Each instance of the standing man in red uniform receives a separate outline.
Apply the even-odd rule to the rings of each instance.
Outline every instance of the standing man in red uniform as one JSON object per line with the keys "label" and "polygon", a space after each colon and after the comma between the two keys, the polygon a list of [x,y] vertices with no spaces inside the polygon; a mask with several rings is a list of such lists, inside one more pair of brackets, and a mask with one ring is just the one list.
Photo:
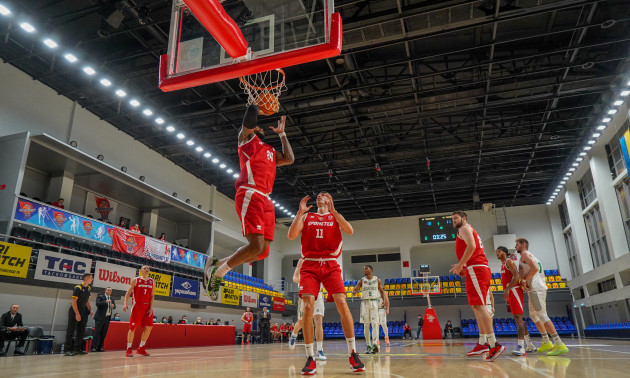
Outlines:
{"label": "standing man in red uniform", "polygon": [[[523,291],[520,282],[517,265],[518,261],[516,254],[509,255],[508,249],[503,246],[499,246],[496,250],[497,258],[502,262],[501,271],[501,280],[504,288],[503,297],[506,302],[508,307],[508,311],[512,313],[517,324],[518,336],[518,344],[517,349],[512,352],[513,355],[520,356],[526,356],[528,352],[533,352],[537,350],[532,343],[526,326],[523,321],[524,306],[523,305]],[[527,342],[527,348],[524,346]]]}
{"label": "standing man in red uniform", "polygon": [[153,279],[149,277],[150,270],[149,266],[145,265],[140,270],[141,275],[133,279],[126,293],[124,300],[123,311],[126,312],[128,308],[127,304],[130,296],[133,295],[133,301],[127,338],[127,348],[126,357],[133,357],[132,345],[136,328],[144,326],[139,347],[136,352],[138,355],[149,356],[145,349],[145,345],[153,326],[153,308],[155,292]]}
{"label": "standing man in red uniform", "polygon": [[240,248],[232,255],[219,261],[213,258],[207,260],[204,275],[204,284],[208,293],[211,297],[218,292],[222,279],[228,271],[239,265],[266,258],[269,252],[270,243],[273,239],[275,227],[275,207],[270,198],[276,174],[276,167],[293,164],[294,160],[293,152],[284,131],[286,116],[282,116],[278,122],[277,127],[270,126],[271,130],[279,135],[282,145],[282,152],[277,151],[270,145],[263,142],[264,130],[257,125],[258,121],[259,107],[251,104],[246,111],[238,138],[238,149],[240,168],[240,175],[235,185],[237,192],[235,198],[235,208],[241,222],[243,236],[247,238],[248,244]]}
{"label": "standing man in red uniform", "polygon": [[467,214],[462,211],[456,211],[452,213],[453,227],[457,229],[456,248],[456,254],[459,262],[452,266],[451,273],[466,277],[465,286],[469,304],[475,315],[480,332],[479,341],[475,348],[467,353],[468,357],[487,353],[485,361],[490,362],[495,360],[506,349],[496,339],[493,329],[492,318],[486,308],[491,277],[491,273],[481,240],[478,234],[467,221]]}
{"label": "standing man in red uniform", "polygon": [[[242,344],[246,342],[246,344],[250,344],[251,333],[252,327],[253,318],[253,314],[248,306],[246,312],[242,314],[241,320],[244,323],[243,328],[243,333]],[[245,335],[247,335],[247,340],[245,340]]]}
{"label": "standing man in red uniform", "polygon": [[317,195],[317,203],[318,209],[316,213],[308,213],[312,206],[306,206],[310,196],[304,197],[300,203],[298,212],[288,231],[288,238],[294,241],[301,233],[302,257],[302,263],[299,276],[299,295],[304,304],[303,329],[307,360],[301,375],[313,375],[317,372],[313,344],[314,335],[313,322],[314,304],[322,284],[328,293],[328,301],[334,301],[340,314],[342,326],[347,343],[350,364],[353,372],[363,372],[365,368],[356,351],[353,319],[345,299],[345,289],[343,281],[341,268],[337,260],[342,251],[342,241],[341,230],[351,236],[354,232],[352,226],[342,215],[335,210],[332,197],[328,193],[322,192]]}

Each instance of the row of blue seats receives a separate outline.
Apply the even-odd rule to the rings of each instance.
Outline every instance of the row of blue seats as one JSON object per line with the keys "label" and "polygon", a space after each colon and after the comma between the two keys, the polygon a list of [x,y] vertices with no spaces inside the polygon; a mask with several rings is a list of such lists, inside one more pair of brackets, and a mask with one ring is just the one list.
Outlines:
{"label": "row of blue seats", "polygon": [[264,283],[263,279],[256,278],[239,273],[230,271],[226,276],[225,280],[232,282],[243,285],[250,286],[265,290],[275,290],[272,286]]}
{"label": "row of blue seats", "polygon": [[555,276],[560,275],[559,272],[559,270],[555,269],[551,270],[544,270],[545,277],[546,276]]}
{"label": "row of blue seats", "polygon": [[[404,321],[389,321],[387,322],[388,326],[398,326],[403,327],[405,323]],[[341,327],[341,323],[339,322],[324,322],[323,325],[325,327]],[[358,326],[362,326],[363,324],[364,323],[355,322],[354,324],[355,328]]]}
{"label": "row of blue seats", "polygon": [[[570,322],[570,320],[565,316],[561,317],[550,317],[551,320],[555,322]],[[500,323],[509,322],[514,322],[516,321],[512,318],[496,318],[495,317],[494,322],[502,322]],[[475,324],[477,323],[476,319],[462,319],[461,321],[462,325],[467,324]],[[524,318],[522,319],[526,322],[531,322],[531,318]]]}
{"label": "row of blue seats", "polygon": [[228,277],[232,277],[245,280],[250,282],[257,283],[263,283],[265,282],[261,279],[246,275],[241,273],[230,271],[225,275]]}
{"label": "row of blue seats", "polygon": [[[517,331],[517,327],[513,324],[502,323],[504,324],[495,324],[494,327],[495,334],[503,336],[516,336],[518,332]],[[576,326],[571,325],[557,324],[555,326],[557,331],[559,335],[573,335],[577,334]],[[462,327],[462,332],[464,336],[479,336],[479,330],[477,325],[471,324],[466,326]],[[527,324],[528,333],[532,335],[540,335],[540,333],[536,327],[532,324]]]}
{"label": "row of blue seats", "polygon": [[[334,327],[324,327],[324,336],[327,338],[341,338],[345,337],[341,326]],[[390,338],[398,337],[402,337],[404,333],[403,327],[399,326],[388,326],[388,333]],[[360,336],[364,334],[364,327],[361,323],[361,325],[355,327],[354,331],[356,335]],[[383,327],[379,327],[380,333],[380,337],[384,337],[384,332],[382,328]]]}
{"label": "row of blue seats", "polygon": [[622,323],[615,323],[595,324],[591,324],[585,329],[590,330],[601,330],[622,329],[630,329],[630,322],[624,322],[626,323],[620,322]]}

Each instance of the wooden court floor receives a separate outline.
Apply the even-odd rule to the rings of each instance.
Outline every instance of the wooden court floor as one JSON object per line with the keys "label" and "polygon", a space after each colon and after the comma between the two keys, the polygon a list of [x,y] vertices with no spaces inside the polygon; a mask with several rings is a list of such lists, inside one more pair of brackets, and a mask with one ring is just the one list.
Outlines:
{"label": "wooden court floor", "polygon": [[[366,367],[366,373],[352,373],[349,368],[345,341],[328,341],[323,345],[329,360],[318,363],[317,377],[346,377],[350,376],[383,377],[587,377],[628,376],[630,372],[630,341],[565,339],[570,352],[562,357],[550,357],[533,354],[523,357],[513,357],[509,352],[515,347],[516,339],[502,340],[507,347],[506,353],[493,363],[486,363],[478,357],[467,357],[463,354],[474,345],[475,340],[469,339],[461,340],[428,342],[416,341],[393,341],[391,347],[376,355],[361,355]],[[251,377],[298,377],[305,362],[304,347],[299,344],[293,352],[284,344],[267,345],[229,346],[159,349],[148,350],[152,355],[148,357],[125,358],[122,351],[95,353],[83,356],[68,357],[57,355],[6,357],[0,359],[0,377],[182,377],[213,377],[228,378]],[[364,340],[360,340],[357,345],[361,353],[365,346]]]}

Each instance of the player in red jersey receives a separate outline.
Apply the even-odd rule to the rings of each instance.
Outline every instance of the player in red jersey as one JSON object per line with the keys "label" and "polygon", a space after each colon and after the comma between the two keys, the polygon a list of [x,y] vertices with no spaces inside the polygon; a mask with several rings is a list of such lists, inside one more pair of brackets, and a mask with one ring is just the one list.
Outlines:
{"label": "player in red jersey", "polygon": [[462,211],[456,211],[452,213],[453,227],[457,229],[456,248],[456,254],[459,262],[451,267],[450,272],[466,277],[465,286],[469,304],[475,315],[480,332],[479,341],[475,348],[467,353],[468,356],[480,355],[486,353],[485,361],[492,362],[506,349],[496,339],[493,329],[492,318],[486,308],[488,293],[490,287],[491,273],[481,239],[477,233],[467,221],[467,214]]}
{"label": "player in red jersey", "polygon": [[139,347],[136,352],[138,355],[149,356],[145,349],[145,345],[153,326],[153,308],[155,292],[153,279],[149,277],[150,270],[149,266],[145,265],[140,270],[141,275],[133,279],[126,293],[123,306],[123,311],[126,312],[128,308],[127,304],[130,296],[133,295],[133,301],[127,338],[127,348],[126,357],[133,357],[132,346],[136,328],[144,326]]}
{"label": "player in red jersey", "polygon": [[516,254],[509,254],[508,249],[503,246],[499,246],[496,250],[497,258],[502,262],[501,271],[501,280],[504,288],[503,297],[507,304],[508,311],[512,313],[517,324],[518,334],[518,344],[517,349],[512,352],[513,355],[520,356],[525,356],[529,352],[537,351],[532,343],[526,326],[523,321],[524,306],[523,305],[523,291],[520,282],[517,265],[518,259]]}
{"label": "player in red jersey", "polygon": [[233,268],[241,264],[264,259],[268,255],[270,243],[273,239],[275,227],[275,207],[268,195],[272,192],[277,166],[291,165],[294,161],[294,155],[285,133],[285,124],[286,116],[282,116],[275,127],[270,126],[271,130],[279,135],[282,145],[282,152],[276,151],[271,145],[263,143],[264,131],[257,124],[259,109],[257,105],[250,105],[245,114],[238,138],[238,149],[240,168],[240,175],[235,185],[237,192],[235,198],[235,208],[241,222],[243,236],[247,238],[248,244],[240,248],[232,255],[219,261],[215,259],[208,259],[205,268],[204,283],[209,296],[215,296],[219,289],[221,281],[225,274]]}
{"label": "player in red jersey", "polygon": [[[251,333],[252,327],[253,315],[249,306],[246,311],[242,316],[240,320],[244,322],[243,329],[243,334],[242,343],[250,344]],[[247,334],[247,340],[244,339]]]}
{"label": "player in red jersey", "polygon": [[328,301],[334,301],[341,317],[342,326],[347,343],[350,363],[353,372],[361,372],[366,370],[356,351],[353,318],[345,299],[345,289],[343,281],[341,268],[337,260],[342,251],[342,240],[341,229],[350,236],[355,232],[349,222],[339,213],[335,209],[333,200],[330,194],[323,192],[317,195],[317,203],[318,209],[316,213],[308,213],[312,206],[306,206],[310,197],[306,196],[301,200],[297,214],[288,231],[288,238],[294,241],[301,233],[302,257],[302,265],[300,269],[299,290],[299,295],[304,304],[303,329],[307,360],[305,366],[302,370],[302,375],[312,375],[316,373],[316,363],[314,359],[313,336],[314,332],[313,323],[314,304],[322,284],[328,293]]}

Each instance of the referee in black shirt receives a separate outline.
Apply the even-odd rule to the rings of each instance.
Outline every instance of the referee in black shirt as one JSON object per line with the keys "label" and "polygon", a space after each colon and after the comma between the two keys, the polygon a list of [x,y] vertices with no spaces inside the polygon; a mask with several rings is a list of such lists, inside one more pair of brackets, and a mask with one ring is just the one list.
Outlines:
{"label": "referee in black shirt", "polygon": [[[87,318],[86,307],[89,311],[89,316],[93,316],[92,308],[89,301],[90,297],[91,284],[93,281],[93,275],[90,273],[84,273],[82,276],[82,282],[73,288],[72,305],[69,310],[69,315],[66,336],[66,356],[73,356],[77,354],[87,354],[87,351],[81,350],[81,346],[87,322]],[[76,339],[74,337],[76,332]]]}

